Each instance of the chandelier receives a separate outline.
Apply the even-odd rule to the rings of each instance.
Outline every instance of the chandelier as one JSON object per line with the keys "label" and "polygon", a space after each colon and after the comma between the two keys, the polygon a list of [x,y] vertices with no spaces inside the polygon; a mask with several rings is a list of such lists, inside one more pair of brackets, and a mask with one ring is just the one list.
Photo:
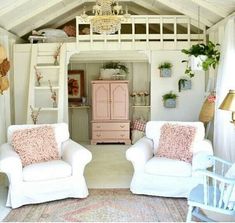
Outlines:
{"label": "chandelier", "polygon": [[[92,25],[93,29],[94,32],[102,34],[113,34],[115,33],[121,29],[121,21],[128,19],[130,16],[130,14],[128,14],[128,10],[126,7],[126,11],[125,13],[122,17],[123,12],[121,4],[120,6],[118,0],[96,0],[96,4],[93,8],[93,12],[94,16],[90,21]],[[88,18],[84,9],[83,15],[81,17],[84,19]]]}

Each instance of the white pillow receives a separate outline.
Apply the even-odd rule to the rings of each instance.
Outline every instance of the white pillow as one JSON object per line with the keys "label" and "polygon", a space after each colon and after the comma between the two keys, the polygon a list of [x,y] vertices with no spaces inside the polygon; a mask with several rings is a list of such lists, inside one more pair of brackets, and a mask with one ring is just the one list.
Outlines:
{"label": "white pillow", "polygon": [[46,36],[48,38],[56,37],[57,38],[67,38],[68,36],[63,30],[59,29],[45,28],[47,29],[42,29],[38,31],[38,34]]}

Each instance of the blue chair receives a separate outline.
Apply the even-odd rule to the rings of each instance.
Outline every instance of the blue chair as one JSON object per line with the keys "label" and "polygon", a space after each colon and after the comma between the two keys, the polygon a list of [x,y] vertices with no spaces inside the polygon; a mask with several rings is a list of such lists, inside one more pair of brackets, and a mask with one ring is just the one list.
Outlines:
{"label": "blue chair", "polygon": [[232,194],[234,197],[233,191],[235,183],[235,178],[229,178],[225,175],[225,171],[232,166],[232,163],[226,161],[214,156],[208,156],[209,161],[212,167],[211,171],[207,170],[195,170],[195,174],[203,175],[204,181],[203,179],[203,184],[198,185],[192,189],[188,197],[188,205],[189,205],[187,217],[187,222],[191,222],[192,216],[194,216],[202,221],[214,221],[201,213],[200,209],[208,210],[211,211],[223,214],[235,216],[235,201],[230,200]]}

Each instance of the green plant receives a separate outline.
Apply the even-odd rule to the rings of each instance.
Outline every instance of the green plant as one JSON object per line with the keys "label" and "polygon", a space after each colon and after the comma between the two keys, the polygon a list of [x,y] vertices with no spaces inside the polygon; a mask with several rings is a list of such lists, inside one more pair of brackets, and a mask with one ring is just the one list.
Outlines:
{"label": "green plant", "polygon": [[[214,44],[214,43],[210,41],[206,44],[201,43],[193,45],[192,45],[190,49],[182,49],[182,52],[188,55],[188,56],[192,56],[199,57],[197,56],[202,55],[206,56],[206,58],[202,63],[202,67],[204,71],[206,71],[211,67],[215,69],[219,62],[220,58],[220,53],[217,47],[220,45],[218,44]],[[186,62],[187,64],[186,68],[185,73],[186,74],[190,76],[190,78],[194,76],[194,73],[189,65],[189,60],[184,60],[181,62]]]}
{"label": "green plant", "polygon": [[161,63],[158,68],[161,69],[170,69],[173,65],[169,62],[163,62],[165,63]]}
{"label": "green plant", "polygon": [[103,69],[118,69],[123,70],[127,75],[128,71],[128,67],[126,65],[122,64],[119,62],[111,62],[107,63],[103,65]]}
{"label": "green plant", "polygon": [[194,77],[195,74],[192,70],[190,65],[189,67],[189,62],[190,61],[186,60],[181,61],[184,63],[185,61],[187,63],[185,71],[185,74],[189,76],[190,78]]}
{"label": "green plant", "polygon": [[185,87],[185,84],[188,80],[189,82],[189,80],[182,78],[178,81],[178,88],[179,92],[181,92],[181,88],[182,86]]}
{"label": "green plant", "polygon": [[178,96],[171,91],[170,92],[162,96],[164,102],[165,101],[169,99],[176,99]]}

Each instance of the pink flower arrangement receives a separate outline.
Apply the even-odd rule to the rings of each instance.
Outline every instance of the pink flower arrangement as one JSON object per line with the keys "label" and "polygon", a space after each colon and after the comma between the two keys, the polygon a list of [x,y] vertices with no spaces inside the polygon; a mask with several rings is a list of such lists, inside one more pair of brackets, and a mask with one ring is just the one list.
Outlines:
{"label": "pink flower arrangement", "polygon": [[143,91],[140,92],[139,91],[137,95],[140,96],[144,96],[145,95]]}
{"label": "pink flower arrangement", "polygon": [[135,97],[137,94],[138,93],[134,92],[130,94],[131,97]]}
{"label": "pink flower arrangement", "polygon": [[145,96],[149,96],[149,92],[147,91],[145,91],[144,94]]}
{"label": "pink flower arrangement", "polygon": [[216,99],[216,96],[214,95],[209,95],[207,98],[208,102],[210,103],[214,103]]}

